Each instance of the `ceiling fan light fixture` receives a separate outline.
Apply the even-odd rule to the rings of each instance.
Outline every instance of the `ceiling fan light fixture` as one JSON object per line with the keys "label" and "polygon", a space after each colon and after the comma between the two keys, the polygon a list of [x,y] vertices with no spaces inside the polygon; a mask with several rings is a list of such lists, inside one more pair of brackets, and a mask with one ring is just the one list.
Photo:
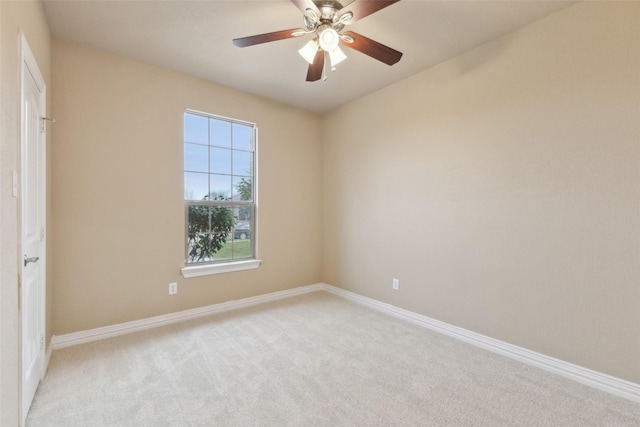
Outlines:
{"label": "ceiling fan light fixture", "polygon": [[315,39],[305,44],[298,52],[309,64],[313,64],[316,53],[318,49],[318,45]]}
{"label": "ceiling fan light fixture", "polygon": [[[313,34],[313,40],[307,42],[298,52],[309,64],[306,81],[313,82],[321,79],[326,80],[325,70],[330,69],[334,72],[336,65],[348,58],[340,48],[341,42],[349,47],[388,65],[393,65],[401,59],[402,53],[366,37],[351,31],[343,32],[345,26],[394,4],[400,0],[290,0],[303,14],[304,27],[278,31],[232,39],[233,44],[238,47],[244,47]],[[346,2],[352,11],[340,12],[347,8],[342,4]]]}
{"label": "ceiling fan light fixture", "polygon": [[330,27],[328,27],[321,30],[319,34],[319,43],[321,48],[327,52],[331,52],[338,47],[339,41],[339,36],[336,30]]}
{"label": "ceiling fan light fixture", "polygon": [[340,48],[339,46],[335,46],[337,47],[331,51],[329,51],[330,63],[332,70],[333,70],[335,66],[345,60],[347,57],[344,53]]}

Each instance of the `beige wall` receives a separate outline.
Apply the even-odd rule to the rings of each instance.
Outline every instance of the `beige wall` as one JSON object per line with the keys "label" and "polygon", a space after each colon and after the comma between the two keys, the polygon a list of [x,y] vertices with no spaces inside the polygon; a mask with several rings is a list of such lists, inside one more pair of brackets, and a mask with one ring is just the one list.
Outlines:
{"label": "beige wall", "polygon": [[[324,281],[400,307],[595,370],[640,383],[640,19],[640,2],[587,2],[569,8],[326,115],[322,125],[329,137],[323,139]],[[400,278],[400,291],[392,291],[391,280]]]}
{"label": "beige wall", "polygon": [[[18,199],[12,197],[12,171],[19,171],[20,148],[19,141],[20,106],[19,102],[18,51],[18,29],[22,29],[39,66],[47,87],[50,89],[50,36],[41,3],[30,1],[0,1],[0,426],[17,426],[19,417],[18,408],[19,399],[18,390],[19,373],[18,340],[18,251]],[[51,137],[49,133],[47,143],[50,148]],[[50,112],[50,95],[47,108]],[[51,310],[46,313],[50,317]]]}
{"label": "beige wall", "polygon": [[[0,340],[0,425],[17,424],[17,204],[10,194],[10,173],[18,167],[17,120],[17,27],[22,26],[44,74],[57,123],[52,128],[49,240],[49,333],[63,334],[323,281],[561,359],[640,383],[640,286],[640,211],[640,36],[635,24],[640,16],[639,3],[584,3],[570,8],[342,108],[323,118],[223,87],[63,41],[54,41],[49,82],[49,33],[39,3],[0,1],[1,92],[0,193]],[[185,280],[178,274],[183,261],[182,150],[182,113],[186,107],[255,122],[260,127],[260,256],[265,262],[256,270]],[[179,295],[167,296],[167,283],[179,281]],[[401,279],[401,291],[391,291],[391,278]]]}
{"label": "beige wall", "polygon": [[[56,40],[53,44],[53,78],[56,119],[53,153],[53,236],[56,252],[54,276],[54,334],[62,334],[134,320],[315,283],[321,281],[321,169],[320,118],[312,114],[179,74],[78,45]],[[183,280],[180,274],[184,257],[183,155],[183,112],[188,108],[257,123],[259,130],[259,255],[263,262],[259,269]],[[179,282],[179,294],[169,297],[167,287],[170,282]]]}

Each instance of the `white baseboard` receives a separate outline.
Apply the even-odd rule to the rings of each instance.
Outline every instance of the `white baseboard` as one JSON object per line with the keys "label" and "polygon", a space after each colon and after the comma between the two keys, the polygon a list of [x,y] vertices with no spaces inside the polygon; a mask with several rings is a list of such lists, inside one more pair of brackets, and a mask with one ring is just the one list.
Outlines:
{"label": "white baseboard", "polygon": [[326,291],[383,312],[479,347],[545,370],[617,396],[640,403],[640,385],[554,358],[449,324],[327,284],[321,283],[247,298],[130,322],[52,337],[50,347],[47,353],[47,362],[51,356],[51,351],[71,346],[179,322],[216,313],[243,308],[317,291]]}
{"label": "white baseboard", "polygon": [[524,363],[556,374],[605,392],[640,403],[640,385],[551,357],[477,333],[458,327],[406,310],[326,284],[322,284],[322,289],[333,294],[338,295],[386,313],[412,322],[432,330],[507,357],[520,361]]}
{"label": "white baseboard", "polygon": [[294,296],[322,290],[324,284],[315,284],[277,292],[212,305],[144,319],[83,331],[52,337],[50,347],[54,350],[85,343],[162,326],[221,312],[249,307],[255,305],[278,300]]}

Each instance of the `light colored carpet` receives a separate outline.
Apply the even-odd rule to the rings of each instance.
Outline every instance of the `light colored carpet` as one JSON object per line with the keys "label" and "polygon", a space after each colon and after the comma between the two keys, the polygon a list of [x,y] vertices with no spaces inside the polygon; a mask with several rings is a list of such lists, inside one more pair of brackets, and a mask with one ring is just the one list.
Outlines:
{"label": "light colored carpet", "polygon": [[27,421],[27,426],[464,426],[640,426],[640,405],[605,393],[469,345],[324,292],[315,293],[60,350],[54,352],[47,375],[38,390]]}

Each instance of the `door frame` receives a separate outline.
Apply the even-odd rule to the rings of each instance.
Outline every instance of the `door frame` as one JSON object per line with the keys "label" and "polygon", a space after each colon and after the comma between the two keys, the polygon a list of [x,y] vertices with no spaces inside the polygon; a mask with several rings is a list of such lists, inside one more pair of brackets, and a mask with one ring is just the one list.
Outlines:
{"label": "door frame", "polygon": [[25,78],[30,74],[41,93],[40,98],[42,109],[38,125],[44,130],[38,133],[39,146],[38,197],[38,221],[41,229],[39,269],[38,304],[38,334],[41,338],[38,372],[41,381],[46,371],[46,262],[46,220],[47,216],[46,205],[46,165],[47,161],[46,142],[46,124],[43,119],[46,114],[46,85],[34,55],[31,50],[23,31],[19,28],[18,41],[20,61],[19,65],[20,109],[19,115],[20,155],[20,186],[18,207],[19,211],[18,220],[19,220],[18,257],[20,275],[19,298],[19,362],[20,370],[19,391],[20,423],[24,424],[29,409],[24,407],[24,391],[23,382],[24,378],[23,353],[23,344],[24,326],[22,321],[23,311],[22,303],[23,243],[23,208],[24,198],[22,194],[24,179],[26,155],[24,130]]}

